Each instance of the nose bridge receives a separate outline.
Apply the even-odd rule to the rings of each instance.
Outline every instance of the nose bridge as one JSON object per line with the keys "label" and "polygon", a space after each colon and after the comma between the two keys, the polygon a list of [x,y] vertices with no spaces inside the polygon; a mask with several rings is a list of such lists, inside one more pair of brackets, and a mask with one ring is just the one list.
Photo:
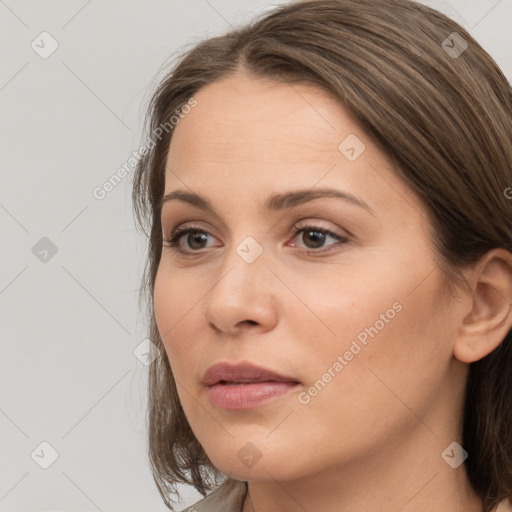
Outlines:
{"label": "nose bridge", "polygon": [[243,321],[249,320],[264,324],[270,310],[272,293],[269,278],[271,274],[266,266],[267,260],[262,245],[253,236],[248,236],[230,248],[229,254],[225,255],[219,272],[217,281],[212,287],[206,297],[205,314],[209,322],[222,330],[228,330]]}
{"label": "nose bridge", "polygon": [[253,236],[247,236],[240,242],[232,246],[226,255],[222,264],[218,282],[212,289],[212,294],[220,294],[226,292],[237,295],[241,293],[245,294],[257,291],[256,283],[262,284],[265,280],[264,274],[268,273],[263,247]]}

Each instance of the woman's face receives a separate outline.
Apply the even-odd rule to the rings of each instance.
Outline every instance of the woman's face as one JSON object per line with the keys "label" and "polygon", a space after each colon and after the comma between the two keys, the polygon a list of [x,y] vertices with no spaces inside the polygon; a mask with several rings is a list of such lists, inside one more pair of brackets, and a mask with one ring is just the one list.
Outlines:
{"label": "woman's face", "polygon": [[[446,412],[460,399],[465,367],[453,359],[453,342],[461,312],[444,296],[443,279],[431,249],[427,213],[416,194],[393,174],[391,163],[336,100],[310,85],[290,85],[237,75],[208,86],[194,96],[198,103],[175,127],[167,163],[164,194],[180,190],[209,202],[216,213],[180,198],[164,202],[161,219],[164,239],[170,239],[174,229],[192,227],[199,231],[182,235],[175,248],[163,247],[155,285],[154,298],[156,320],[177,384],[180,399],[191,428],[213,463],[223,472],[241,480],[293,479],[358,463],[369,457],[399,455],[405,445],[436,443],[456,424],[458,414]],[[248,362],[294,378],[298,385],[280,385],[285,392],[260,402],[218,400],[201,381],[206,370],[217,362]],[[219,395],[245,396],[243,386],[220,385]],[[348,194],[361,203],[319,193],[326,189]],[[442,439],[434,455],[440,460],[440,452],[450,442]],[[299,192],[300,201],[281,200],[285,195]],[[269,209],[267,202],[273,195],[278,197]]]}

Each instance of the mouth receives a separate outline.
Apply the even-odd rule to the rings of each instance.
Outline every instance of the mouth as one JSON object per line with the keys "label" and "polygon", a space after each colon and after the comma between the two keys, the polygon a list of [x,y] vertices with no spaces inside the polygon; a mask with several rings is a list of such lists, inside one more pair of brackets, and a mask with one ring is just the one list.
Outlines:
{"label": "mouth", "polygon": [[[222,380],[216,383],[217,384],[221,384],[229,386],[235,386],[251,384],[260,383],[282,382],[284,382],[285,381],[264,380],[258,380],[236,381],[228,381]],[[288,381],[291,383],[297,383],[299,382],[293,381]]]}
{"label": "mouth", "polygon": [[220,382],[216,384],[224,384],[222,385],[232,386],[245,385],[258,381],[238,382],[220,381]]}
{"label": "mouth", "polygon": [[296,389],[301,383],[294,377],[280,374],[270,369],[258,366],[246,361],[237,363],[221,362],[213,365],[203,374],[202,384],[206,386],[208,396],[212,404],[222,409],[233,410],[247,409],[263,405]]}
{"label": "mouth", "polygon": [[233,364],[226,362],[222,362],[213,365],[204,374],[202,380],[203,384],[209,386],[220,383],[246,384],[245,383],[269,381],[276,382],[299,382],[295,377],[280,374],[272,370],[252,364],[248,362],[244,362]]}
{"label": "mouth", "polygon": [[213,405],[219,408],[227,410],[246,410],[265,405],[291,392],[301,385],[300,383],[292,381],[285,382],[279,381],[263,381],[239,382],[221,381],[207,387],[207,393],[208,397]]}

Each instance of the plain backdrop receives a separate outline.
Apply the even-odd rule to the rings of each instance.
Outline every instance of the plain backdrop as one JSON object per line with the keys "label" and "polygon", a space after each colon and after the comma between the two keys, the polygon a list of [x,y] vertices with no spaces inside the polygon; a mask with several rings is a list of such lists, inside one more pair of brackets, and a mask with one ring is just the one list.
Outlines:
{"label": "plain backdrop", "polygon": [[[0,0],[0,44],[2,51],[0,75],[0,165],[2,176],[0,195],[1,252],[0,277],[1,338],[0,427],[1,437],[0,512],[166,511],[151,476],[146,453],[145,418],[147,365],[145,340],[147,327],[138,306],[138,291],[146,250],[144,237],[136,231],[131,208],[131,174],[100,200],[92,193],[120,168],[141,144],[143,112],[162,65],[183,48],[208,36],[219,34],[282,2],[221,0],[96,0],[40,1]],[[512,77],[512,0],[454,0],[428,2],[466,27],[500,65],[510,81]],[[184,488],[180,510],[202,497],[192,489]]]}

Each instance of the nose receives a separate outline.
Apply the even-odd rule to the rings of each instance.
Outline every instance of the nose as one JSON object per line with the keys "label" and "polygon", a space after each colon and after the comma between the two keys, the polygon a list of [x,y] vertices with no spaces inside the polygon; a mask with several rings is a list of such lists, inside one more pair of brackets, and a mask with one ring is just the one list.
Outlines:
{"label": "nose", "polygon": [[211,328],[219,334],[223,333],[233,335],[237,335],[248,329],[257,329],[262,332],[272,329],[277,321],[277,306],[275,292],[278,281],[266,265],[267,261],[263,253],[254,261],[250,263],[246,261],[233,249],[230,255],[226,257],[220,269],[214,285],[205,298],[204,312],[205,318]]}

